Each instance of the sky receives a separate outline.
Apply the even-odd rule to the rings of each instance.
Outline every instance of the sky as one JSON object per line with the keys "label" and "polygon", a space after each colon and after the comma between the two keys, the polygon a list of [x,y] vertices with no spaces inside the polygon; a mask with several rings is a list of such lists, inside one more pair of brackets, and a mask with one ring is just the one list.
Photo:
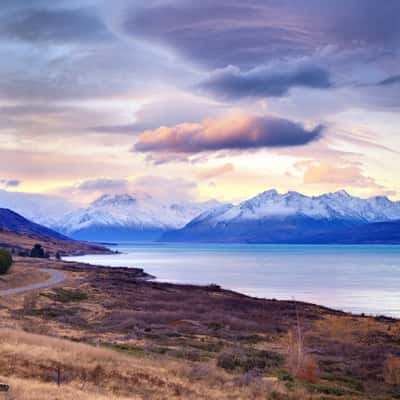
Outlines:
{"label": "sky", "polygon": [[104,193],[148,193],[161,199],[214,199],[237,202],[270,188],[282,191],[295,190],[310,195],[344,189],[361,197],[385,195],[396,201],[400,199],[399,159],[400,145],[400,1],[396,0],[201,0],[1,0],[0,16],[0,190],[61,198],[84,205]]}

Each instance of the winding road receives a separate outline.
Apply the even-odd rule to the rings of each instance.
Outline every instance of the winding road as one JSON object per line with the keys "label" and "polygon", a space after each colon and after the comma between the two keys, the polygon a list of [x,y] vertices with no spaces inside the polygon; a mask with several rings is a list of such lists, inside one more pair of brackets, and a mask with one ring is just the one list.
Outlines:
{"label": "winding road", "polygon": [[4,296],[16,294],[26,292],[33,290],[47,288],[56,285],[61,282],[65,279],[65,274],[60,271],[52,269],[43,268],[39,270],[41,271],[50,274],[51,278],[46,281],[36,283],[20,287],[12,288],[4,290],[0,290],[0,296]]}

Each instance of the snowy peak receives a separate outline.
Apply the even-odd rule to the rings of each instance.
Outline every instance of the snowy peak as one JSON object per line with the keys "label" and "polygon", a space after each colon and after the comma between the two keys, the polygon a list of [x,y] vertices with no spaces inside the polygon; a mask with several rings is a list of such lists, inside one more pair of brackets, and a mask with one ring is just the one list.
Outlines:
{"label": "snowy peak", "polygon": [[134,204],[136,201],[136,199],[130,195],[126,194],[118,195],[113,195],[105,194],[100,197],[93,202],[92,202],[91,206],[93,207],[122,206],[128,206]]}
{"label": "snowy peak", "polygon": [[254,197],[235,206],[223,208],[218,208],[208,213],[209,221],[211,225],[218,222],[227,221],[253,220],[269,218],[277,218],[291,216],[303,216],[318,219],[334,220],[338,219],[351,220],[361,222],[373,222],[388,221],[400,219],[400,203],[391,201],[386,197],[380,196],[364,199],[352,196],[343,190],[318,196],[306,196],[300,193],[294,191],[290,191],[284,194],[280,194],[275,190],[269,190],[259,194]]}
{"label": "snowy peak", "polygon": [[352,196],[343,190],[318,196],[308,196],[292,191],[280,195],[276,190],[268,190],[237,205],[226,205],[217,207],[198,216],[183,228],[165,233],[161,240],[168,242],[211,242],[234,243],[380,243],[400,243],[400,235],[398,231],[400,224],[400,202],[392,202],[388,198],[381,196],[364,199]]}
{"label": "snowy peak", "polygon": [[156,201],[147,195],[133,196],[129,194],[120,194],[116,195],[103,195],[88,206],[68,214],[58,223],[57,228],[62,232],[74,235],[74,233],[101,228],[103,230],[119,228],[120,229],[136,231],[157,230],[164,231],[170,229],[177,229],[182,227],[195,217],[208,209],[216,207],[219,203],[215,201],[211,201],[204,203],[185,202],[163,203]]}
{"label": "snowy peak", "polygon": [[400,202],[394,202],[382,195],[365,199],[352,196],[344,190],[317,196],[307,196],[292,190],[282,194],[272,188],[236,205],[230,204],[222,204],[216,201],[201,203],[179,201],[165,202],[144,194],[127,194],[103,195],[87,207],[69,213],[53,227],[65,234],[84,240],[100,240],[99,238],[110,240],[118,240],[118,235],[123,233],[124,240],[131,240],[133,233],[139,239],[147,232],[152,232],[151,236],[152,240],[157,240],[163,232],[186,229],[185,228],[208,231],[213,230],[221,236],[231,228],[248,226],[252,241],[258,234],[253,230],[265,225],[269,227],[262,235],[267,235],[268,229],[272,229],[270,224],[277,224],[284,230],[285,221],[304,220],[315,221],[318,226],[339,223],[346,226],[350,225],[400,220]]}

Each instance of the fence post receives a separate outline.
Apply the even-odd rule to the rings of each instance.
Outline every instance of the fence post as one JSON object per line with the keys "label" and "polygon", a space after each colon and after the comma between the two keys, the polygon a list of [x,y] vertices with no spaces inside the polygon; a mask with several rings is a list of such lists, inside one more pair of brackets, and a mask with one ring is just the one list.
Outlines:
{"label": "fence post", "polygon": [[61,368],[59,364],[57,367],[57,386],[60,386],[61,382]]}

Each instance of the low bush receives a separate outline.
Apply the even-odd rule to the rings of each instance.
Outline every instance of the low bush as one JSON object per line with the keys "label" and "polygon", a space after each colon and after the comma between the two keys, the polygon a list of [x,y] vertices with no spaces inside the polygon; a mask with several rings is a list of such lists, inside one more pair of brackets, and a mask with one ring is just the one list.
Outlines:
{"label": "low bush", "polygon": [[49,258],[50,256],[51,255],[47,252],[45,252],[44,248],[39,244],[35,244],[31,250],[30,253],[30,257],[35,258]]}
{"label": "low bush", "polygon": [[309,383],[317,383],[319,380],[319,368],[317,363],[312,357],[307,355],[303,359],[299,369],[297,372],[297,378],[298,378],[303,381]]}
{"label": "low bush", "polygon": [[4,274],[8,272],[11,267],[13,262],[11,253],[8,251],[4,249],[0,249],[0,274]]}
{"label": "low bush", "polygon": [[257,369],[258,370],[267,370],[280,367],[283,363],[283,357],[279,354],[271,351],[248,349],[244,350],[230,351],[223,352],[218,356],[217,365],[222,368],[229,371],[239,371],[246,372]]}
{"label": "low bush", "polygon": [[63,303],[74,302],[78,302],[83,301],[88,299],[88,294],[80,290],[72,290],[60,288],[56,288],[53,292],[55,293],[53,297],[55,301],[61,302]]}

